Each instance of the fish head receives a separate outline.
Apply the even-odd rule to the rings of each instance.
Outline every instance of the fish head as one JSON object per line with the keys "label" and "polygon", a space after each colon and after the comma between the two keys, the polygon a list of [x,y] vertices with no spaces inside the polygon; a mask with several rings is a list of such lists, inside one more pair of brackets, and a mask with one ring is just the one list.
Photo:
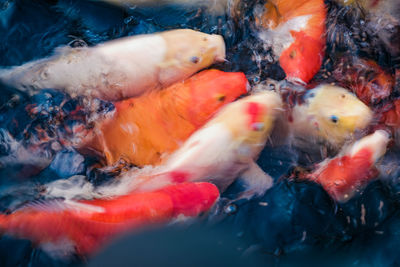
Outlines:
{"label": "fish head", "polygon": [[247,92],[249,88],[249,84],[244,74],[240,72],[225,72],[217,70],[205,70],[191,77],[190,82],[190,100],[188,104],[188,110],[189,120],[196,125],[200,126],[204,124],[204,122],[211,118],[212,115],[223,106],[233,101]]}
{"label": "fish head", "polygon": [[307,92],[305,100],[307,107],[308,105],[307,115],[313,118],[312,122],[314,127],[316,128],[320,136],[333,145],[340,145],[347,139],[353,135],[356,131],[360,131],[366,128],[372,120],[372,111],[353,94],[349,92],[345,89],[340,87],[329,85],[322,85]]}
{"label": "fish head", "polygon": [[171,80],[175,79],[178,74],[185,76],[188,76],[217,62],[223,62],[225,59],[225,43],[221,35],[208,34],[188,29],[181,29],[160,33],[166,43],[166,55],[163,62],[160,65],[159,80],[161,84],[169,84]]}
{"label": "fish head", "polygon": [[246,156],[252,158],[263,148],[270,133],[274,125],[275,118],[282,110],[282,101],[280,95],[272,91],[266,91],[245,97],[226,106],[211,123],[220,122],[231,132],[231,135],[239,150],[245,151]]}
{"label": "fish head", "polygon": [[286,49],[282,53],[279,59],[280,64],[286,75],[286,79],[292,82],[301,84],[305,84],[309,82],[319,70],[321,66],[324,54],[325,47],[325,43],[320,39],[316,39],[306,35],[303,31],[299,32],[293,32],[292,34],[295,39],[293,43]]}

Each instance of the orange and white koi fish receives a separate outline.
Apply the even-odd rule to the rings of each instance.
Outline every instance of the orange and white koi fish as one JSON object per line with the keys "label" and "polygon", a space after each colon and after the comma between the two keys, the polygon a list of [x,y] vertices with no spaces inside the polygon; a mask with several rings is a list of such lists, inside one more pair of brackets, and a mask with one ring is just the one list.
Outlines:
{"label": "orange and white koi fish", "polygon": [[222,106],[233,101],[241,95],[247,92],[248,83],[244,73],[230,73],[217,70],[205,70],[182,82],[177,83],[161,91],[154,91],[137,98],[133,98],[115,103],[115,111],[110,117],[96,123],[94,127],[86,137],[83,143],[77,145],[81,148],[91,148],[101,153],[105,156],[107,164],[111,165],[121,159],[137,166],[156,165],[160,163],[162,155],[171,153],[175,150],[197,129],[204,125]]}
{"label": "orange and white koi fish", "polygon": [[389,135],[386,131],[378,130],[372,134],[365,137],[348,147],[345,147],[338,156],[332,159],[328,159],[318,164],[316,170],[310,174],[306,175],[305,179],[317,182],[324,188],[333,199],[339,202],[346,202],[359,191],[363,189],[371,180],[377,176],[377,171],[374,166],[378,159],[385,154],[387,145],[389,141]]}
{"label": "orange and white koi fish", "polygon": [[[153,225],[168,222],[177,217],[195,217],[203,212],[207,212],[220,195],[214,184],[206,183],[184,183],[176,185],[172,185],[152,192],[135,193],[108,200],[60,201],[41,202],[29,205],[10,214],[0,214],[0,231],[19,237],[29,239],[38,245],[42,245],[53,255],[57,253],[66,254],[71,253],[70,249],[79,254],[84,255],[92,254],[106,244],[114,237],[125,232],[144,228]],[[61,251],[56,250],[56,245],[61,245]]]}
{"label": "orange and white koi fish", "polygon": [[271,47],[275,55],[279,60],[281,66],[286,74],[286,78],[290,81],[302,84],[308,83],[319,70],[321,66],[324,55],[325,45],[325,29],[326,9],[323,0],[301,0],[297,1],[281,0],[270,0],[260,9],[255,9],[256,24],[261,30],[259,36],[267,45]]}
{"label": "orange and white koi fish", "polygon": [[146,91],[165,87],[189,77],[196,72],[216,62],[225,60],[225,46],[223,38],[218,35],[211,35],[187,29],[180,29],[153,34],[133,36],[107,42],[91,48],[66,48],[60,49],[51,57],[27,63],[23,65],[0,71],[0,81],[19,90],[32,93],[40,89],[47,88],[62,90],[72,95],[85,95],[110,100],[118,100],[141,95]]}
{"label": "orange and white koi fish", "polygon": [[270,91],[248,96],[224,106],[208,123],[198,130],[176,151],[164,160],[163,164],[155,168],[129,171],[122,175],[115,185],[108,185],[98,190],[98,195],[103,197],[108,196],[125,194],[132,191],[151,191],[170,184],[186,182],[205,181],[210,181],[214,183],[223,191],[239,176],[249,188],[239,198],[249,198],[254,195],[259,195],[272,186],[272,178],[263,171],[255,162],[258,155],[263,148],[273,127],[275,118],[282,111],[282,102],[280,97],[277,93]]}

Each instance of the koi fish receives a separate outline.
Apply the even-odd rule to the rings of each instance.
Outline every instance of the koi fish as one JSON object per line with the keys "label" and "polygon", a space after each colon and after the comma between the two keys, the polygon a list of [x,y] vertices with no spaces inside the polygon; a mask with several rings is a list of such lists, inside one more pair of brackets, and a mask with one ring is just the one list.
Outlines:
{"label": "koi fish", "polygon": [[233,101],[241,95],[246,93],[248,83],[244,73],[229,73],[216,70],[205,70],[182,82],[177,83],[161,91],[154,91],[137,98],[132,98],[114,103],[115,111],[111,117],[97,123],[83,142],[79,144],[80,148],[91,148],[103,153],[109,166],[121,159],[137,166],[156,165],[160,162],[162,155],[170,153],[177,149],[194,131],[205,124],[219,108]]}
{"label": "koi fish", "polygon": [[390,131],[394,138],[395,144],[399,145],[400,143],[400,99],[397,99],[388,105],[388,110],[383,111],[380,115],[379,122],[377,126],[375,127],[379,128],[383,128],[386,130]]}
{"label": "koi fish", "polygon": [[107,187],[98,191],[99,195],[104,196],[119,194],[125,194],[132,191],[151,191],[170,184],[186,182],[205,181],[213,181],[223,192],[239,175],[248,188],[239,198],[249,198],[255,195],[259,195],[272,186],[273,180],[255,162],[258,155],[263,148],[273,127],[275,119],[282,109],[282,100],[277,93],[269,91],[248,96],[224,106],[211,120],[187,139],[185,143],[165,160],[161,166],[148,170],[134,170],[123,174],[114,186],[107,185]]}
{"label": "koi fish", "polygon": [[362,190],[378,173],[374,166],[378,159],[385,154],[387,145],[389,141],[389,135],[386,131],[380,130],[376,130],[373,134],[369,135],[354,143],[350,146],[343,149],[338,156],[332,159],[328,159],[318,164],[316,170],[310,174],[306,175],[305,179],[317,182],[324,188],[333,199],[339,202],[346,202],[356,194],[356,192]]}
{"label": "koi fish", "polygon": [[393,76],[384,70],[375,62],[371,60],[365,60],[357,57],[349,56],[342,57],[332,73],[333,77],[343,86],[349,89],[356,94],[358,98],[366,104],[371,106],[388,98],[392,92],[394,87],[395,81]]}
{"label": "koi fish", "polygon": [[308,83],[319,70],[321,66],[324,55],[325,45],[325,27],[326,11],[324,1],[320,0],[303,0],[297,1],[273,0],[268,2],[260,9],[255,8],[255,14],[256,26],[261,29],[259,36],[267,45],[271,47],[276,57],[279,58],[280,65],[286,74],[286,79],[290,81],[302,84]]}
{"label": "koi fish", "polygon": [[83,95],[110,100],[118,100],[141,95],[146,91],[165,87],[189,77],[196,72],[216,62],[223,61],[225,57],[225,45],[222,37],[218,35],[211,35],[187,29],[180,29],[153,34],[122,38],[117,40],[113,40],[91,48],[66,48],[58,49],[55,54],[51,57],[30,62],[23,65],[0,71],[0,82],[26,92],[31,93],[44,88],[51,88],[65,91],[71,95]]}
{"label": "koi fish", "polygon": [[349,92],[345,89],[340,87],[325,84],[307,91],[303,97],[304,103],[295,105],[291,112],[289,123],[290,129],[294,137],[310,138],[314,138],[318,140],[323,140],[334,147],[339,147],[357,131],[365,129],[370,123],[372,119],[372,111],[353,94]]}
{"label": "koi fish", "polygon": [[173,185],[151,192],[135,193],[107,200],[57,201],[34,203],[26,206],[8,215],[0,214],[0,231],[16,236],[29,239],[38,245],[42,245],[55,254],[54,248],[48,244],[64,244],[62,253],[68,253],[67,246],[74,248],[76,253],[83,255],[92,254],[117,235],[129,231],[136,230],[156,224],[165,223],[175,218],[190,217],[196,217],[201,213],[209,210],[219,196],[218,190],[212,183],[183,183]]}

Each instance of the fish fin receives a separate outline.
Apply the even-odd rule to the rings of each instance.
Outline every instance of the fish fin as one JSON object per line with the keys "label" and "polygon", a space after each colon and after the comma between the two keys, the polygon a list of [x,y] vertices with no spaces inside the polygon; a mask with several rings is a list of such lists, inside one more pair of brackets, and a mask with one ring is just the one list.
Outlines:
{"label": "fish fin", "polygon": [[158,66],[159,71],[158,74],[158,80],[162,87],[170,83],[172,78],[177,76],[177,68],[175,67],[179,66],[179,61],[175,59],[171,59],[164,62],[159,63]]}
{"label": "fish fin", "polygon": [[64,238],[57,241],[49,242],[44,243],[40,244],[40,248],[50,255],[52,257],[57,259],[66,260],[70,259],[71,257],[72,256],[76,254],[76,244],[68,238]]}
{"label": "fish fin", "polygon": [[61,212],[67,209],[68,207],[69,206],[65,205],[64,201],[60,199],[47,200],[39,199],[40,200],[35,200],[31,202],[30,202],[18,209],[19,211],[30,210],[40,211],[55,212]]}
{"label": "fish fin", "polygon": [[91,199],[96,197],[95,192],[95,188],[92,183],[89,182],[86,178],[86,176],[80,175],[75,175],[67,179],[62,179],[56,180],[45,185],[45,191],[43,194],[45,198],[50,198],[77,199]]}
{"label": "fish fin", "polygon": [[60,212],[68,210],[72,211],[83,211],[87,213],[99,213],[104,212],[104,209],[101,207],[72,200],[63,200],[57,199],[55,200],[37,200],[30,203],[22,207],[20,210],[30,209],[31,210],[43,211]]}
{"label": "fish fin", "polygon": [[264,194],[267,190],[273,186],[273,181],[272,177],[263,171],[255,162],[251,162],[247,170],[241,174],[240,178],[244,183],[247,189],[239,195],[235,200],[235,201],[239,200],[244,199],[248,200],[254,197],[258,197]]}

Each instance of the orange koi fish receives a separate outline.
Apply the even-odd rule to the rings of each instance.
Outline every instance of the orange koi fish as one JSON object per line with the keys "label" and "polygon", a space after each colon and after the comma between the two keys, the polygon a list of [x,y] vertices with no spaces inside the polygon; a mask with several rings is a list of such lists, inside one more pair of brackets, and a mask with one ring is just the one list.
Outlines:
{"label": "orange koi fish", "polygon": [[328,159],[319,164],[313,173],[306,175],[305,179],[317,182],[324,188],[333,199],[339,202],[346,202],[358,191],[362,190],[373,178],[377,176],[377,171],[374,166],[378,159],[382,157],[385,154],[387,145],[389,141],[389,135],[386,131],[378,130],[372,134],[367,136],[356,142],[349,147],[344,148],[338,156],[332,159]]}
{"label": "orange koi fish", "polygon": [[29,93],[33,93],[39,89],[51,88],[64,91],[73,96],[78,95],[101,98],[107,100],[119,100],[140,95],[151,89],[160,89],[187,78],[198,71],[209,66],[214,63],[225,60],[225,44],[221,35],[211,35],[188,29],[179,29],[152,34],[133,36],[110,41],[94,47],[68,48],[59,49],[53,56],[28,63],[8,69],[0,69],[0,81],[8,85]]}
{"label": "orange koi fish", "polygon": [[231,102],[241,95],[246,93],[248,84],[246,77],[243,73],[229,73],[216,70],[205,70],[184,81],[173,85],[161,91],[155,91],[138,98],[133,98],[115,103],[115,112],[111,117],[97,123],[91,133],[79,147],[92,148],[103,153],[108,164],[112,164],[122,159],[137,166],[154,165],[159,163],[163,154],[173,152],[197,129],[207,122],[217,110],[226,104]]}
{"label": "orange koi fish", "polygon": [[208,211],[217,199],[219,195],[218,189],[211,183],[183,183],[182,184],[169,186],[152,192],[130,194],[113,199],[107,200],[67,201],[63,202],[59,201],[45,203],[31,204],[8,215],[0,215],[0,228],[3,232],[23,238],[27,238],[39,245],[46,245],[45,248],[52,249],[48,244],[64,244],[64,249],[68,245],[74,248],[78,254],[85,255],[94,253],[111,239],[117,235],[127,231],[170,221],[171,219],[184,216],[195,217],[201,213]]}
{"label": "orange koi fish", "polygon": [[291,81],[303,84],[308,83],[319,70],[321,66],[324,55],[325,45],[325,28],[326,10],[323,0],[301,0],[297,1],[281,0],[273,0],[267,2],[261,11],[256,12],[256,25],[263,29],[259,36],[267,45],[271,46],[275,55],[279,60],[281,66],[286,74],[286,78]]}

